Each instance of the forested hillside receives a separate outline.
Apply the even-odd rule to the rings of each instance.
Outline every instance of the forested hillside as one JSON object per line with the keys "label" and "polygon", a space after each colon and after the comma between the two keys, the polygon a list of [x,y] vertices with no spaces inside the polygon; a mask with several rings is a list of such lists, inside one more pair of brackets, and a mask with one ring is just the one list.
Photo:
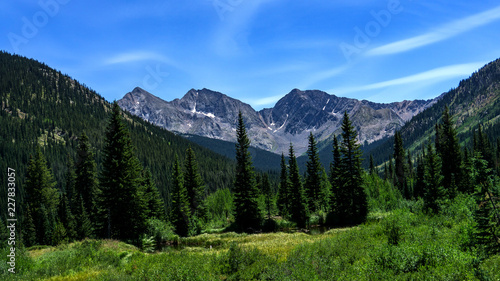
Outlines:
{"label": "forested hillside", "polygon": [[[66,178],[68,159],[75,159],[79,138],[84,132],[88,137],[91,147],[94,152],[97,170],[100,171],[103,159],[104,133],[112,105],[90,88],[40,62],[0,51],[0,95],[1,99],[0,122],[0,169],[5,172],[9,166],[17,171],[16,183],[18,188],[18,214],[22,217],[24,210],[23,205],[25,176],[30,156],[35,154],[36,146],[40,145],[55,178],[56,186],[59,190],[64,190]],[[137,117],[123,113],[137,155],[143,166],[150,169],[156,184],[164,200],[168,204],[172,182],[170,178],[175,154],[183,161],[187,148],[191,146],[195,152],[200,168],[200,172],[208,191],[229,187],[234,179],[234,166],[233,161],[210,151],[173,134],[150,124]],[[6,206],[6,185],[1,186],[0,204]],[[1,172],[0,181],[6,183],[7,173]],[[6,207],[0,210],[1,217],[5,217]]]}
{"label": "forested hillside", "polygon": [[[499,135],[500,129],[500,123],[498,118],[500,114],[500,59],[496,59],[473,74],[467,79],[461,81],[457,87],[442,95],[437,103],[415,116],[402,127],[400,131],[405,148],[410,150],[413,155],[417,155],[416,151],[420,151],[425,142],[431,138],[434,134],[435,124],[441,120],[443,111],[448,107],[457,128],[458,137],[461,144],[471,149],[473,145],[473,134],[481,124],[483,133],[487,135],[490,142],[494,143]],[[380,164],[388,160],[394,143],[394,138],[392,138],[375,142],[363,148],[366,160],[365,165],[367,168],[369,155],[372,154],[376,164]]]}

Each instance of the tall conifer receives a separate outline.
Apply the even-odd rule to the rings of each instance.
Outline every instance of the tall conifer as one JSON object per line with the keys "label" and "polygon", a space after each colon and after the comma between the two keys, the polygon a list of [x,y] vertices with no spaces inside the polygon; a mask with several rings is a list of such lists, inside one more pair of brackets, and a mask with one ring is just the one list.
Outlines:
{"label": "tall conifer", "polygon": [[181,236],[187,236],[189,232],[190,219],[191,215],[191,211],[188,198],[188,194],[183,182],[183,177],[178,158],[175,155],[172,178],[173,178],[172,203],[171,215],[170,216],[172,223],[176,230],[176,233]]}
{"label": "tall conifer", "polygon": [[304,188],[306,192],[307,200],[308,207],[311,212],[315,212],[319,208],[321,191],[322,185],[322,176],[323,168],[320,161],[317,148],[317,143],[312,133],[310,133],[308,140],[309,143],[307,153],[308,157],[305,184]]}
{"label": "tall conifer", "polygon": [[278,194],[278,206],[280,213],[281,216],[285,218],[289,215],[290,203],[289,181],[287,167],[284,154],[282,154],[281,159],[281,165],[280,180]]}
{"label": "tall conifer", "polygon": [[289,155],[289,183],[290,181],[291,208],[290,212],[292,221],[296,222],[298,227],[306,227],[308,220],[308,214],[307,199],[303,187],[296,158],[294,152],[292,144],[290,144]]}
{"label": "tall conifer", "polygon": [[256,229],[260,227],[262,219],[257,200],[258,196],[258,190],[256,186],[251,156],[248,150],[250,146],[250,141],[247,135],[241,110],[238,117],[236,153],[236,176],[234,186],[235,223],[242,230]]}

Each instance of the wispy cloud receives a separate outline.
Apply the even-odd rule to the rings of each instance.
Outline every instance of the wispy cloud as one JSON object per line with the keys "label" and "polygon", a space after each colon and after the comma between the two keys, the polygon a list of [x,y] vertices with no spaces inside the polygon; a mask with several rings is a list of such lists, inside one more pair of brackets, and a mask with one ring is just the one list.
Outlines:
{"label": "wispy cloud", "polygon": [[284,96],[282,95],[274,95],[276,96],[264,97],[265,98],[251,99],[252,98],[243,99],[244,101],[245,102],[251,105],[253,106],[251,107],[258,108],[267,105],[273,105]]}
{"label": "wispy cloud", "polygon": [[163,55],[152,52],[138,51],[133,52],[122,53],[109,58],[104,61],[104,65],[108,65],[121,64],[136,62],[143,61],[156,61],[170,64],[174,63],[170,59]]}
{"label": "wispy cloud", "polygon": [[437,82],[451,78],[458,77],[471,74],[485,64],[485,62],[474,62],[476,63],[461,64],[453,65],[434,69],[420,73],[396,79],[361,86],[340,88],[331,90],[331,92],[341,94],[386,88],[394,86],[426,82]]}
{"label": "wispy cloud", "polygon": [[403,52],[442,41],[473,29],[500,19],[500,6],[499,6],[490,10],[467,17],[444,25],[431,32],[414,37],[395,42],[379,47],[372,49],[365,54],[369,56],[385,55]]}

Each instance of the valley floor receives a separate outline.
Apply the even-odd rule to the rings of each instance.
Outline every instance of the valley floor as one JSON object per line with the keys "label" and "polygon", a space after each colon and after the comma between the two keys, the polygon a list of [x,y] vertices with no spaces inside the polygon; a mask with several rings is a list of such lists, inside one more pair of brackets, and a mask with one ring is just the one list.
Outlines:
{"label": "valley floor", "polygon": [[[357,227],[330,230],[322,234],[313,235],[302,233],[239,234],[235,233],[207,234],[181,239],[178,246],[165,246],[162,251],[146,253],[131,245],[112,240],[86,240],[56,247],[34,248],[18,253],[15,276],[7,273],[4,265],[1,279],[24,280],[481,280],[487,276],[492,280],[500,280],[500,254],[479,261],[474,250],[467,246],[471,215],[464,198],[453,203],[440,215],[430,216],[414,210],[419,206],[411,206],[386,213],[370,213],[368,221]],[[7,254],[6,248],[1,255]]]}

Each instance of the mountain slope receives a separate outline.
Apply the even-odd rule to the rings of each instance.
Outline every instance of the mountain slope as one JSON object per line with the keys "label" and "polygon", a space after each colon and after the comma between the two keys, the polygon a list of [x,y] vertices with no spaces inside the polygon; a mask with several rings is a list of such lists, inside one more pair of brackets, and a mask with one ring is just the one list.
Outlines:
{"label": "mountain slope", "polygon": [[[420,147],[434,135],[434,125],[441,120],[441,115],[447,105],[455,121],[459,139],[462,144],[470,146],[472,133],[476,129],[479,124],[484,124],[486,132],[498,132],[500,124],[499,120],[500,112],[500,58],[490,63],[471,75],[468,79],[462,80],[457,87],[442,95],[440,100],[424,111],[414,117],[401,128],[402,137],[406,148],[408,148],[412,151],[419,151]],[[393,139],[389,139],[378,142],[372,144],[365,150],[367,154],[372,153],[377,163],[381,163],[387,160],[392,151]],[[492,140],[497,138],[498,134],[490,133]]]}
{"label": "mountain slope", "polygon": [[[8,166],[16,170],[17,197],[20,207],[24,193],[23,184],[29,156],[35,152],[36,145],[40,144],[57,181],[59,189],[65,190],[65,174],[67,170],[68,155],[74,158],[79,136],[84,132],[88,135],[91,144],[96,153],[96,161],[99,169],[101,164],[104,133],[109,118],[110,104],[98,94],[69,77],[37,61],[0,51],[0,169],[5,172]],[[182,160],[187,147],[192,146],[196,154],[202,176],[209,190],[231,186],[234,179],[234,161],[228,159],[128,113],[123,113],[137,154],[144,166],[149,168],[163,197],[169,201],[171,167],[176,154]],[[0,173],[0,182],[6,182],[6,173]],[[0,204],[5,203],[7,196],[1,196]],[[5,193],[7,185],[2,185],[0,190]],[[2,216],[7,209],[2,208],[1,212]]]}
{"label": "mountain slope", "polygon": [[391,135],[413,116],[433,104],[436,100],[428,100],[406,101],[388,104],[380,104],[330,95],[321,91],[302,91],[295,89],[278,101],[274,107],[257,111],[253,110],[249,105],[220,93],[205,89],[197,91],[192,89],[183,97],[170,102],[165,101],[139,88],[135,88],[132,92],[128,93],[118,102],[121,107],[129,112],[162,127],[174,132],[193,135],[234,142],[235,136],[236,118],[238,111],[242,111],[250,138],[253,146],[280,154],[287,151],[291,141],[299,155],[307,150],[307,137],[311,131],[319,141],[331,141],[333,134],[339,133],[343,113],[347,111],[350,115],[353,123],[359,131],[360,141],[370,143]]}

